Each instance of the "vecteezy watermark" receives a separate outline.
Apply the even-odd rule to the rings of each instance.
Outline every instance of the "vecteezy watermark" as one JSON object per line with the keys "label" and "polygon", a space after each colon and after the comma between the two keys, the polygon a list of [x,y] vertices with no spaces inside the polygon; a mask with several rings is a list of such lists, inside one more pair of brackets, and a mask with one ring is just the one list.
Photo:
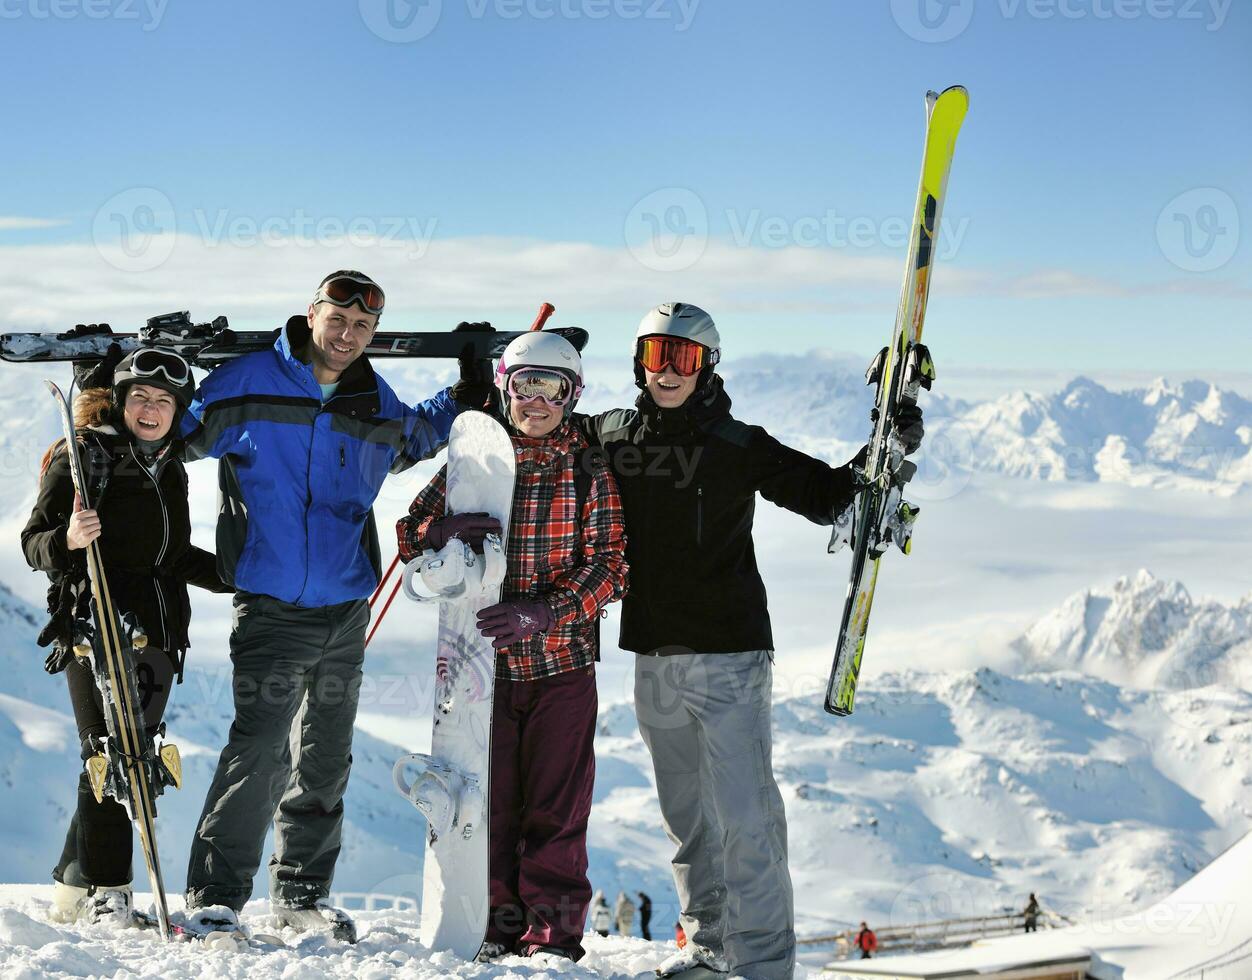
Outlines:
{"label": "vecteezy watermark", "polygon": [[382,40],[392,43],[411,43],[423,39],[436,29],[442,14],[442,0],[358,0],[359,10],[363,21],[369,30]]}
{"label": "vecteezy watermark", "polygon": [[122,272],[145,272],[160,267],[171,255],[176,241],[176,221],[173,203],[163,192],[151,187],[130,188],[114,195],[99,208],[93,220],[92,237],[97,250],[107,262]]}
{"label": "vecteezy watermark", "polygon": [[1233,258],[1240,241],[1240,218],[1237,205],[1229,194],[1217,188],[1206,187],[1191,190],[1177,196],[1166,205],[1159,215],[1156,228],[1157,241],[1166,259],[1182,270],[1190,272],[1210,272],[1222,268]]}
{"label": "vecteezy watermark", "polygon": [[637,202],[627,215],[624,226],[624,240],[630,252],[641,265],[653,271],[674,272],[690,269],[703,255],[708,243],[709,226],[707,209],[699,196],[688,188],[670,187],[652,192]]}
{"label": "vecteezy watermark", "polygon": [[[539,21],[560,20],[572,21],[641,20],[671,23],[676,33],[690,29],[701,0],[463,0],[468,18],[474,20],[497,19],[502,21],[533,20]],[[392,43],[412,43],[428,36],[437,28],[443,13],[443,0],[357,0],[361,16],[368,29],[382,40]]]}
{"label": "vecteezy watermark", "polygon": [[[739,247],[757,246],[772,249],[790,247],[813,248],[825,247],[861,249],[882,246],[893,249],[903,249],[909,244],[913,222],[900,216],[877,220],[866,216],[846,217],[831,207],[822,214],[790,218],[763,215],[758,208],[743,213],[730,209],[724,212],[733,244]],[[937,257],[942,261],[948,261],[955,257],[968,229],[970,219],[966,217],[954,224],[941,218]]]}
{"label": "vecteezy watermark", "polygon": [[0,0],[0,20],[17,20],[21,19],[66,21],[82,19],[93,20],[136,21],[144,32],[151,32],[159,27],[170,0]]}
{"label": "vecteezy watermark", "polygon": [[203,241],[213,247],[225,244],[237,247],[335,247],[344,245],[408,249],[414,258],[423,258],[435,234],[439,219],[433,217],[422,219],[410,216],[356,217],[312,216],[299,209],[289,215],[254,216],[238,214],[223,209],[212,213],[202,210],[193,211],[192,222]]}
{"label": "vecteezy watermark", "polygon": [[[1158,20],[1202,21],[1209,32],[1220,30],[1226,21],[1234,0],[995,0],[994,6],[989,0],[982,0],[982,9],[995,9],[1004,20],[1027,18],[1036,20],[1105,21],[1115,20],[1134,21],[1146,18]],[[925,43],[941,43],[955,39],[969,27],[974,14],[975,0],[891,0],[891,14],[897,25],[910,38]]]}
{"label": "vecteezy watermark", "polygon": [[[864,216],[846,216],[830,207],[821,214],[792,217],[767,215],[759,208],[744,210],[729,208],[713,216],[726,224],[730,243],[739,248],[872,248],[905,249],[912,234],[912,219],[897,216],[881,219]],[[653,271],[671,272],[687,270],[703,256],[709,241],[710,213],[702,199],[689,188],[669,187],[649,193],[629,210],[624,225],[624,240],[630,252],[641,265]],[[939,256],[942,261],[950,261],[960,249],[969,226],[969,217],[953,222],[941,218]]]}

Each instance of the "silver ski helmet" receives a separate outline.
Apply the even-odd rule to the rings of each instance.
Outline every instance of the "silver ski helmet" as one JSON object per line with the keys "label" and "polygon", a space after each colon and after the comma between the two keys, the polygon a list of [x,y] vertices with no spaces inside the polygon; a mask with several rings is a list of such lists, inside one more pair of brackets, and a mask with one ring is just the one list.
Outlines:
{"label": "silver ski helmet", "polygon": [[581,358],[576,348],[561,335],[540,331],[530,331],[520,335],[508,344],[500,358],[496,369],[495,383],[500,393],[501,405],[507,420],[510,415],[510,377],[522,368],[536,368],[556,373],[565,378],[569,385],[568,399],[563,405],[563,418],[568,418],[582,393],[584,385]]}
{"label": "silver ski helmet", "polygon": [[704,388],[712,377],[716,365],[720,360],[720,336],[711,315],[701,308],[692,304],[674,301],[661,304],[648,312],[641,321],[635,335],[633,361],[636,384],[641,389],[646,387],[644,371],[639,359],[640,342],[648,337],[661,336],[674,337],[696,342],[709,351],[706,364],[700,371],[697,383],[697,390]]}

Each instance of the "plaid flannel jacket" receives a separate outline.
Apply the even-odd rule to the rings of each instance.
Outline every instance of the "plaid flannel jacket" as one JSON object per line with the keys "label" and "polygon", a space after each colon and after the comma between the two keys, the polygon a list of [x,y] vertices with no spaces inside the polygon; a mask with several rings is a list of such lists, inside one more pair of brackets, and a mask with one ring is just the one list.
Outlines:
{"label": "plaid flannel jacket", "polygon": [[[516,459],[516,478],[506,547],[507,567],[501,599],[543,598],[553,613],[554,628],[503,649],[497,659],[497,678],[518,681],[532,680],[590,666],[597,655],[597,620],[604,606],[623,597],[627,587],[624,518],[616,482],[601,454],[584,454],[584,461],[593,468],[591,484],[580,520],[575,518],[576,498],[574,471],[577,452],[587,445],[585,438],[567,423],[543,440],[512,435]],[[400,559],[409,561],[427,547],[426,534],[431,523],[445,514],[446,465],[412,502],[409,514],[396,523]]]}

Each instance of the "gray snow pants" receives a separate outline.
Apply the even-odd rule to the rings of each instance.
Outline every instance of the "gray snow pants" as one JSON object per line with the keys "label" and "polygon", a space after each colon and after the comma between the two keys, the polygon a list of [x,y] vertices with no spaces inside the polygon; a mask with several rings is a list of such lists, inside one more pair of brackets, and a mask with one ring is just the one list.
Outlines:
{"label": "gray snow pants", "polygon": [[271,820],[275,829],[275,847],[270,863],[270,897],[278,905],[306,907],[328,896],[342,838],[343,802],[352,761],[351,746],[360,688],[369,610],[364,600],[316,608],[299,607],[268,596],[238,592],[231,641],[235,719],[212,781],[192,846],[187,877],[187,907],[221,904],[239,911],[250,896]]}
{"label": "gray snow pants", "polygon": [[641,734],[652,756],[660,806],[667,833],[677,849],[671,863],[681,908],[680,919],[689,941],[726,957],[731,973],[756,980],[788,980],[793,976],[795,956],[793,893],[788,867],[785,810],[773,773],[771,720],[772,654],[768,650],[725,654],[640,655],[636,658],[635,703]]}

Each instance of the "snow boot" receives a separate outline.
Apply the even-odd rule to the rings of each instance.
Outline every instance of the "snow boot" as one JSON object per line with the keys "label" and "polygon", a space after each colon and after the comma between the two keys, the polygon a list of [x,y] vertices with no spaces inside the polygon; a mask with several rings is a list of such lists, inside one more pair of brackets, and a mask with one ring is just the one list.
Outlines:
{"label": "snow boot", "polygon": [[527,946],[523,952],[526,957],[547,956],[573,961],[574,957],[571,951],[560,947],[533,944]]}
{"label": "snow boot", "polygon": [[63,924],[74,922],[85,912],[89,898],[89,888],[71,885],[54,880],[52,904],[49,910],[48,917],[50,921]]}
{"label": "snow boot", "polygon": [[187,909],[182,927],[191,934],[203,937],[213,934],[223,934],[243,936],[243,928],[239,920],[238,913],[230,907],[222,905],[213,905]]}
{"label": "snow boot", "polygon": [[323,933],[337,940],[352,944],[357,943],[357,933],[355,924],[349,915],[344,911],[324,903],[320,903],[311,907],[295,908],[272,904],[271,909],[281,926],[303,932],[312,932]]}
{"label": "snow boot", "polygon": [[88,916],[94,922],[111,924],[117,926],[129,926],[132,922],[133,914],[132,910],[133,900],[132,889],[129,884],[108,887],[98,886],[92,890],[87,909]]}
{"label": "snow boot", "polygon": [[475,958],[475,962],[485,963],[493,961],[513,953],[513,947],[494,942],[485,942]]}
{"label": "snow boot", "polygon": [[705,947],[689,944],[662,962],[655,971],[658,978],[678,980],[726,980],[729,968],[724,958]]}

